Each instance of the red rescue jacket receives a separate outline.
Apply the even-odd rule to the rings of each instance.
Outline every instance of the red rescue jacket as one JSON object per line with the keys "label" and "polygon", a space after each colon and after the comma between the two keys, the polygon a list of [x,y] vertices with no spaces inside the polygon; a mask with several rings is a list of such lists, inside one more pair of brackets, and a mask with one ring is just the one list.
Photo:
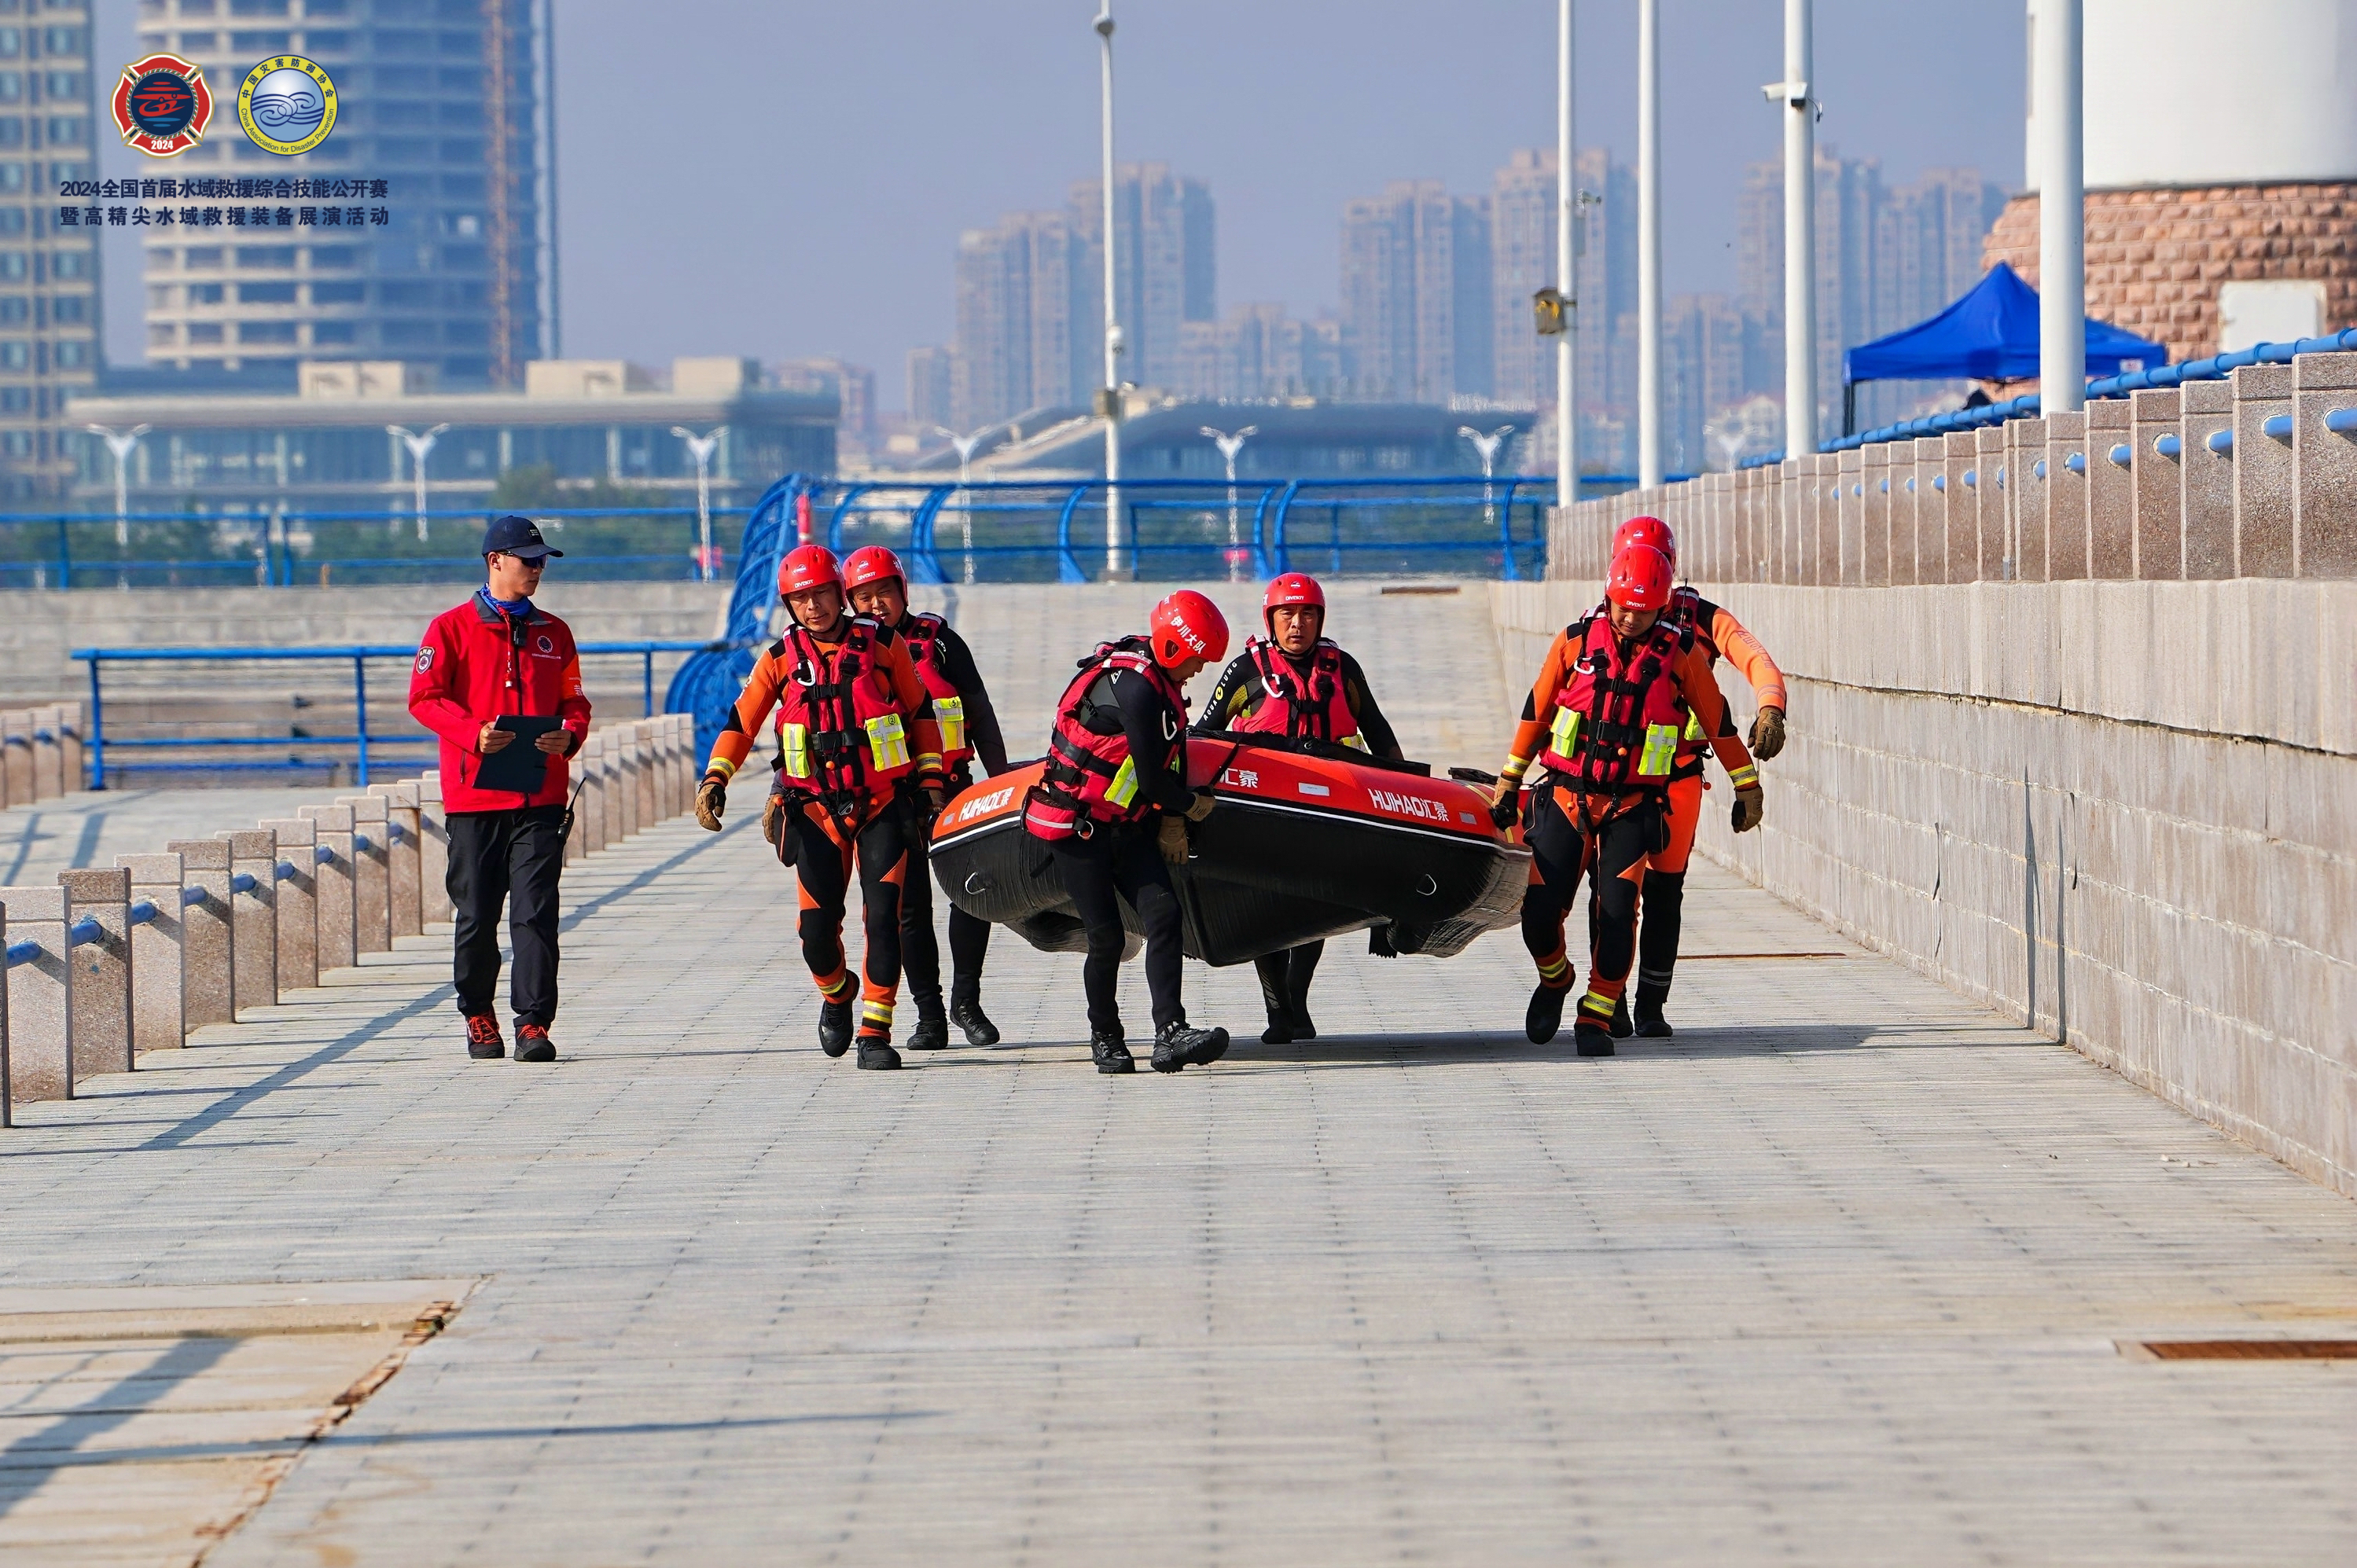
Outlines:
{"label": "red rescue jacket", "polygon": [[1230,724],[1230,730],[1240,733],[1268,733],[1353,745],[1365,749],[1341,680],[1341,655],[1338,645],[1322,638],[1313,649],[1308,676],[1275,644],[1256,637],[1248,640],[1245,650],[1261,680],[1266,695],[1251,711]]}
{"label": "red rescue jacket", "polygon": [[[420,641],[409,693],[409,712],[440,739],[439,760],[445,810],[456,812],[490,811],[564,803],[569,791],[567,757],[578,751],[592,719],[573,636],[564,621],[533,606],[522,618],[508,617],[479,593],[434,619]],[[479,742],[483,724],[502,716],[555,716],[573,738],[565,757],[549,757],[539,791],[532,794],[479,789],[472,783],[483,762]]]}
{"label": "red rescue jacket", "polygon": [[962,693],[949,681],[939,665],[939,639],[948,625],[942,618],[927,613],[912,614],[901,628],[918,676],[931,697],[933,714],[941,732],[942,765],[952,770],[975,755],[968,737]]}
{"label": "red rescue jacket", "polygon": [[[1043,779],[1027,795],[1024,826],[1033,837],[1049,842],[1092,835],[1099,826],[1141,821],[1148,812],[1125,735],[1116,716],[1098,720],[1110,732],[1084,722],[1081,712],[1089,689],[1109,668],[1133,671],[1146,678],[1179,717],[1178,728],[1184,731],[1184,693],[1135,639],[1099,646],[1059,699]],[[1187,749],[1182,742],[1171,749],[1172,767],[1183,768]]]}
{"label": "red rescue jacket", "polygon": [[1588,793],[1617,794],[1665,786],[1674,769],[1690,711],[1678,680],[1677,666],[1692,647],[1694,631],[1663,618],[1625,650],[1603,616],[1594,614],[1566,629],[1566,639],[1580,648],[1566,684],[1555,696],[1555,714],[1543,761],[1566,787]]}

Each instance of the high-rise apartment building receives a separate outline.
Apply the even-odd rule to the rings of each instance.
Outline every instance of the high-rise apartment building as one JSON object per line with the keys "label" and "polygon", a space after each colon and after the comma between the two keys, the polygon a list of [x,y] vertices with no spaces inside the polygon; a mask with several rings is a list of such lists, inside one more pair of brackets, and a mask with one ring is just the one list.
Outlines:
{"label": "high-rise apartment building", "polygon": [[[297,360],[325,357],[404,361],[425,369],[450,389],[522,385],[525,362],[558,355],[552,75],[553,0],[142,0],[141,48],[170,50],[202,65],[219,107],[205,140],[153,169],[176,180],[238,183],[169,206],[177,221],[151,226],[145,238],[147,352],[150,363],[292,386]],[[332,133],[312,151],[283,156],[256,145],[239,127],[237,86],[259,60],[281,53],[310,58],[334,80],[339,105]]]}
{"label": "high-rise apartment building", "polygon": [[1222,320],[1181,324],[1181,369],[1175,389],[1190,398],[1233,401],[1296,396],[1345,397],[1351,389],[1353,369],[1340,321],[1330,317],[1305,322],[1290,317],[1280,304],[1257,304],[1236,306]]}
{"label": "high-rise apartment building", "polygon": [[[12,501],[59,496],[77,467],[69,435],[78,439],[79,424],[64,420],[66,399],[93,387],[100,356],[99,251],[90,227],[60,221],[61,192],[92,180],[95,174],[91,16],[87,0],[0,0],[0,495]],[[66,196],[80,219],[85,201]]]}
{"label": "high-rise apartment building", "polygon": [[[956,334],[952,356],[950,402],[955,427],[968,430],[1037,407],[1083,404],[1103,380],[1103,188],[1091,180],[1074,185],[1063,210],[1010,214],[991,228],[962,234],[956,259]],[[1116,281],[1124,343],[1120,379],[1141,385],[1173,387],[1182,373],[1181,338],[1185,323],[1211,320],[1217,313],[1213,207],[1204,182],[1176,176],[1165,165],[1149,163],[1117,169],[1114,207]]]}
{"label": "high-rise apartment building", "polygon": [[1380,196],[1347,203],[1341,226],[1340,315],[1357,360],[1358,381],[1368,396],[1442,403],[1456,395],[1490,397],[1495,389],[1490,199],[1450,196],[1439,181],[1393,181]]}
{"label": "high-rise apartment building", "polygon": [[[1841,362],[1844,350],[1934,315],[1971,287],[1980,276],[1983,241],[2005,206],[2005,191],[1970,168],[1934,169],[1907,187],[1887,188],[1874,160],[1844,160],[1830,147],[1820,147],[1814,174],[1819,431],[1837,435],[1843,414]],[[1749,378],[1751,391],[1773,392],[1781,382],[1783,269],[1781,165],[1760,162],[1748,170],[1738,217],[1739,298],[1745,313],[1760,324],[1758,355],[1769,364]],[[1857,391],[1856,418],[1859,429],[1883,423],[1948,390],[1908,383],[1872,383]]]}

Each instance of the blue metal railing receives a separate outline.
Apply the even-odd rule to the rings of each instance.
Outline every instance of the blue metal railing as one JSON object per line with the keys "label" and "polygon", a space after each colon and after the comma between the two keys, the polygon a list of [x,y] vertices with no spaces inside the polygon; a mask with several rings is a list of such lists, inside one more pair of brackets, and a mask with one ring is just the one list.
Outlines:
{"label": "blue metal railing", "polygon": [[[2227,379],[2241,366],[2257,363],[2288,363],[2298,354],[2357,350],[2357,327],[2335,334],[2285,343],[2263,343],[2206,358],[2092,380],[2085,394],[2093,401],[2124,398],[2136,391],[2170,388],[2187,381]],[[2032,393],[2004,402],[1930,415],[1820,444],[1819,454],[1836,453],[1889,441],[1923,437],[2006,424],[2015,419],[2037,417],[2042,410],[2040,394]],[[2337,434],[2357,432],[2357,408],[2328,411],[2324,426]],[[2292,431],[2288,415],[2268,420],[2266,432],[2272,439],[2288,439]],[[1784,454],[1780,451],[1746,460],[1739,467],[1751,468],[1781,463]]]}
{"label": "blue metal railing", "polygon": [[[83,511],[0,514],[0,587],[44,589],[133,586],[371,585],[388,582],[466,581],[480,575],[478,544],[487,512],[428,513],[428,538],[418,537],[416,514],[410,511],[299,510],[266,509],[231,513]],[[672,580],[701,577],[699,515],[694,507],[648,506],[630,508],[523,509],[542,521],[551,542],[565,551],[565,575],[576,580]],[[715,556],[725,559],[745,507],[714,507]]]}
{"label": "blue metal railing", "polygon": [[[437,744],[431,734],[390,735],[371,730],[366,665],[371,660],[414,660],[415,647],[406,644],[282,648],[121,648],[76,650],[70,656],[90,665],[91,720],[87,748],[90,789],[103,789],[110,772],[174,772],[191,773],[300,770],[326,768],[341,759],[296,755],[300,746],[353,746],[355,780],[361,789],[370,783],[373,754],[389,748],[411,753]],[[110,741],[105,734],[103,670],[107,664],[240,662],[253,661],[348,661],[351,667],[355,708],[354,732],[348,735],[307,735],[300,736],[203,736],[119,737]],[[652,664],[658,653],[684,652],[692,656],[717,646],[704,640],[640,639],[579,643],[576,650],[586,657],[629,656],[640,660],[643,712],[656,713]],[[285,747],[286,757],[254,760],[221,759],[108,762],[109,746],[118,751]]]}

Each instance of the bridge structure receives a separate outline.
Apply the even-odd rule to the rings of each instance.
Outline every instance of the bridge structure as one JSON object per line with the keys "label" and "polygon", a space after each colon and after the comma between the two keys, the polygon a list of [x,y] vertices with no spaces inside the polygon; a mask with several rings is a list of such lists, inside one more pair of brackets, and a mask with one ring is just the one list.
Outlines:
{"label": "bridge structure", "polygon": [[[2354,1537],[2357,1226],[2345,1172],[2353,781],[2350,667],[2325,634],[2265,653],[2255,626],[2332,626],[2349,583],[2295,578],[1852,581],[1842,510],[1792,465],[1641,497],[1681,525],[1696,582],[1757,628],[1793,678],[1792,744],[1767,768],[1768,824],[1757,840],[1706,827],[1669,1038],[1593,1061],[1520,1037],[1530,963],[1508,932],[1448,961],[1373,958],[1335,942],[1312,997],[1317,1039],[1262,1047],[1250,972],[1189,967],[1189,1015],[1239,1031],[1226,1061],[1172,1078],[1090,1072],[1075,960],[996,941],[985,989],[1005,1039],[863,1075],[817,1051],[792,879],[759,840],[750,784],[717,835],[652,811],[568,864],[555,1067],[465,1059],[423,857],[433,815],[419,793],[419,929],[318,958],[313,979],[74,1079],[74,1099],[19,1099],[0,1153],[0,1552],[17,1562],[1202,1561],[2341,1562]],[[1340,581],[1331,615],[1414,756],[1494,768],[1544,638],[1592,599],[1597,542],[1625,506],[1552,517],[1545,578]],[[307,824],[334,854],[369,832],[317,791],[114,790],[0,811],[9,883],[30,887],[260,819]],[[1075,653],[1141,620],[1167,583],[920,585],[976,647],[1017,754],[1033,754]],[[736,606],[699,599],[725,646],[758,634],[768,604],[751,564]],[[1909,568],[1965,537],[1962,509],[1910,516]],[[1202,580],[1240,629],[1256,620],[1256,583]],[[665,704],[728,680],[726,646]]]}

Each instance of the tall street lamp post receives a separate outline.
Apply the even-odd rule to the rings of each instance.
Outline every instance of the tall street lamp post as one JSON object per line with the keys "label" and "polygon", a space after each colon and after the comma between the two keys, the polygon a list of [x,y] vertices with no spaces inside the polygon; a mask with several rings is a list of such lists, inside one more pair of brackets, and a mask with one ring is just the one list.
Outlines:
{"label": "tall street lamp post", "polygon": [[1100,10],[1092,25],[1101,40],[1101,166],[1103,208],[1104,383],[1098,411],[1105,422],[1106,515],[1106,577],[1117,581],[1125,575],[1121,537],[1121,509],[1118,498],[1121,463],[1120,425],[1123,412],[1118,361],[1125,346],[1118,308],[1115,227],[1113,45],[1114,27],[1110,0],[1100,0]]}
{"label": "tall street lamp post", "polygon": [[1638,225],[1639,360],[1639,484],[1645,489],[1663,484],[1662,359],[1663,307],[1659,0],[1639,0],[1639,221]]}
{"label": "tall street lamp post", "polygon": [[1230,581],[1240,580],[1242,558],[1237,487],[1237,459],[1247,439],[1257,433],[1256,426],[1246,425],[1231,434],[1208,426],[1200,427],[1200,434],[1213,440],[1222,457],[1225,466],[1228,511],[1228,549],[1226,554]]}
{"label": "tall street lamp post", "polygon": [[964,555],[963,579],[968,585],[975,582],[975,564],[974,554],[974,535],[969,489],[971,482],[971,460],[979,445],[993,426],[986,426],[963,435],[943,426],[934,425],[932,431],[948,438],[957,452],[959,459],[959,507],[962,522],[962,538]]}
{"label": "tall street lamp post", "polygon": [[117,508],[116,541],[119,546],[127,548],[129,542],[127,521],[127,463],[140,438],[153,427],[146,424],[138,424],[126,431],[118,431],[107,426],[93,424],[85,425],[86,430],[102,437],[113,456]]}
{"label": "tall street lamp post", "polygon": [[1510,424],[1485,434],[1470,426],[1460,426],[1458,434],[1474,446],[1481,462],[1484,482],[1485,527],[1494,527],[1496,522],[1491,485],[1496,456],[1506,439],[1513,434],[1514,427]]}
{"label": "tall street lamp post", "polygon": [[1816,109],[1812,80],[1812,0],[1784,0],[1784,80],[1765,86],[1764,95],[1782,107],[1784,242],[1785,457],[1813,456],[1818,451],[1813,219],[1813,126]]}
{"label": "tall street lamp post", "polygon": [[716,572],[710,517],[708,479],[710,462],[727,426],[717,426],[703,436],[697,436],[685,427],[674,425],[671,432],[683,440],[697,467],[700,549],[698,556],[701,581],[711,582]]}
{"label": "tall street lamp post", "polygon": [[416,536],[421,542],[428,539],[426,461],[440,434],[451,427],[447,423],[436,424],[421,435],[414,433],[403,426],[392,424],[386,426],[388,433],[397,436],[404,443],[411,456],[414,486],[414,510]]}
{"label": "tall street lamp post", "polygon": [[1576,244],[1576,220],[1579,196],[1574,142],[1575,109],[1574,0],[1559,0],[1558,53],[1556,263],[1558,290],[1565,303],[1563,328],[1556,345],[1557,506],[1569,509],[1577,502],[1578,470],[1577,399],[1577,290]]}

